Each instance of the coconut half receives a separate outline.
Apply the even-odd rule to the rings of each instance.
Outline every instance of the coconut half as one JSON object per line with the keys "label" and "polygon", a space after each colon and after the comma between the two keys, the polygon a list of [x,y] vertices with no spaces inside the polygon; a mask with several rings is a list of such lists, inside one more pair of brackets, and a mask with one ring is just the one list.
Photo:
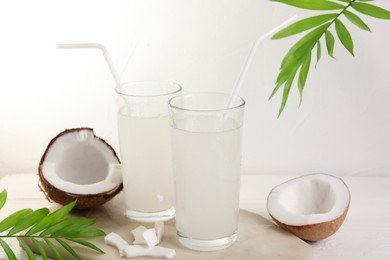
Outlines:
{"label": "coconut half", "polygon": [[65,130],[52,139],[41,158],[38,171],[39,173],[39,185],[49,200],[65,205],[77,199],[74,209],[85,209],[98,206],[110,200],[123,189],[120,162],[113,148],[106,142],[102,139],[94,135],[93,129],[89,128],[77,128]]}
{"label": "coconut half", "polygon": [[280,226],[288,230],[302,239],[309,241],[317,241],[328,237],[336,232],[343,222],[347,214],[350,202],[350,193],[348,188],[344,182],[339,178],[331,175],[323,174],[311,174],[292,179],[273,188],[270,193],[267,200],[267,208],[270,215],[275,222]]}

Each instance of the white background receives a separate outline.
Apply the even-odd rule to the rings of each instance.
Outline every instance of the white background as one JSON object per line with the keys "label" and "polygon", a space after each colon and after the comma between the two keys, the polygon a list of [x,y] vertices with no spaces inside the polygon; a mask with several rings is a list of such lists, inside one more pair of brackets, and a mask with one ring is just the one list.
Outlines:
{"label": "white background", "polygon": [[[256,38],[298,12],[300,18],[315,14],[315,11],[304,11],[277,3],[261,0],[236,1],[232,0],[158,0],[112,1],[87,0],[52,1],[4,0],[0,4],[0,175],[28,172],[36,172],[40,158],[50,140],[65,128],[87,126],[95,128],[95,133],[113,145],[118,152],[113,86],[114,82],[99,50],[55,50],[55,43],[88,42],[101,42],[107,47],[124,81],[153,79],[176,81],[184,87],[185,92],[202,91],[231,91]],[[361,15],[373,31],[369,33],[356,28],[343,18],[355,41],[355,57],[350,56],[338,41],[335,45],[335,60],[328,57],[324,47],[322,59],[316,69],[311,68],[301,107],[297,89],[294,84],[284,114],[277,120],[281,91],[271,101],[267,100],[273,88],[282,57],[298,38],[294,37],[277,41],[265,40],[259,48],[240,94],[247,102],[245,119],[242,166],[245,172],[260,174],[286,174],[297,175],[314,172],[323,172],[338,175],[390,175],[390,22]],[[390,9],[390,1],[378,0],[377,5]],[[135,41],[137,45],[128,59]]]}

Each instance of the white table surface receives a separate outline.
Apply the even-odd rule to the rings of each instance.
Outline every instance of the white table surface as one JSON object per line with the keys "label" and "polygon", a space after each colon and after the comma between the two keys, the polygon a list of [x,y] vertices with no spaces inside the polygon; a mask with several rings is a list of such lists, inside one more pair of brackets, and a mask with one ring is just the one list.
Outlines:
{"label": "white table surface", "polygon": [[[390,178],[382,177],[345,177],[343,179],[349,188],[351,193],[351,203],[349,212],[344,223],[338,231],[332,236],[322,241],[311,243],[314,254],[314,259],[332,260],[337,259],[343,260],[350,259],[390,259]],[[37,174],[21,174],[19,175],[12,175],[3,177],[0,181],[0,189],[7,189],[8,193],[8,199],[6,204],[0,212],[0,219],[19,209],[27,207],[35,208],[48,207],[51,205],[44,197],[43,193],[39,189],[37,185]],[[266,199],[269,192],[273,187],[296,176],[243,175],[241,179],[241,191],[240,208],[259,214],[268,219],[270,219],[266,209]],[[16,248],[18,259],[26,259],[23,254],[19,249],[17,241],[12,244],[12,248]],[[6,259],[4,252],[0,248],[0,259]]]}

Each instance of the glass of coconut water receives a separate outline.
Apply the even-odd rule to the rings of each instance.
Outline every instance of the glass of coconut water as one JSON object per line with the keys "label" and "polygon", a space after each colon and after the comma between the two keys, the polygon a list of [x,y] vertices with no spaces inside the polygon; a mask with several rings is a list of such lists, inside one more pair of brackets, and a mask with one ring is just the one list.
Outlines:
{"label": "glass of coconut water", "polygon": [[171,150],[171,145],[168,114],[168,100],[180,94],[182,87],[174,82],[154,81],[141,81],[122,84],[121,88],[115,88],[118,98],[118,127],[119,141],[126,208],[125,213],[128,218],[138,221],[145,222],[165,221],[173,218],[175,213],[173,205],[173,184]]}
{"label": "glass of coconut water", "polygon": [[172,98],[169,102],[172,144],[175,197],[176,221],[177,237],[181,244],[188,248],[204,251],[211,251],[229,247],[237,238],[237,230],[239,207],[240,168],[241,160],[241,139],[245,101],[239,97],[228,109],[230,95],[218,93],[200,93],[196,94],[189,94]]}

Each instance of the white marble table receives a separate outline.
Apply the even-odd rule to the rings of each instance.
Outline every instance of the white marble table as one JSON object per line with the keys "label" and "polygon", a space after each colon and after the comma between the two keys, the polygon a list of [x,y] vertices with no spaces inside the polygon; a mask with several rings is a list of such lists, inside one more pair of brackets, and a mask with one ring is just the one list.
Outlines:
{"label": "white marble table", "polygon": [[[343,225],[338,232],[329,238],[319,242],[312,244],[315,260],[327,259],[390,259],[390,178],[382,177],[345,177],[344,180],[350,189],[352,198],[350,210]],[[22,174],[16,175],[6,176],[0,180],[0,189],[7,189],[9,196],[6,204],[0,212],[0,219],[19,209],[27,207],[35,208],[48,207],[51,205],[44,197],[43,193],[38,190],[37,183],[37,176],[34,174]],[[240,208],[259,214],[265,218],[270,219],[266,209],[266,199],[269,192],[272,187],[293,177],[292,176],[248,175],[244,173],[241,179],[241,193]],[[0,259],[6,259],[4,252],[0,248]],[[13,247],[18,247],[17,243]],[[19,251],[18,258],[21,254]]]}

